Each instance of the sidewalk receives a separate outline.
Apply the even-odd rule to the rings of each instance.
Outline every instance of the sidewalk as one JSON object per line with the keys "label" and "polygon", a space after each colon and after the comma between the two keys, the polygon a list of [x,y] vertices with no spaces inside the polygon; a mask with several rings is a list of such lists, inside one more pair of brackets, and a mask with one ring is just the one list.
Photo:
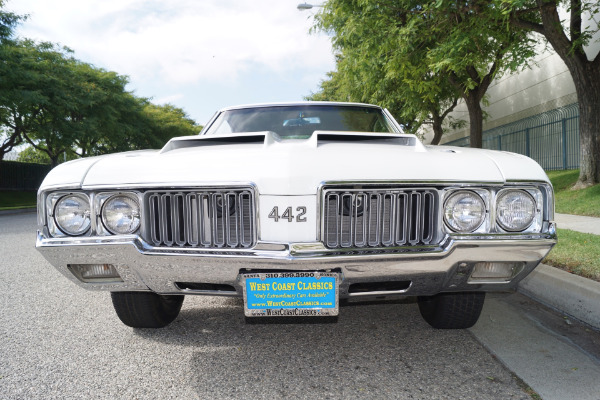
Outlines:
{"label": "sidewalk", "polygon": [[[542,264],[520,283],[518,291],[540,302],[588,324],[600,330],[600,282],[585,278]],[[555,214],[555,220],[559,228],[600,235],[600,218],[563,214]]]}
{"label": "sidewalk", "polygon": [[593,234],[600,235],[600,218],[591,217],[565,214],[560,214],[556,213],[555,216],[555,221],[560,229],[567,229],[580,232]]}

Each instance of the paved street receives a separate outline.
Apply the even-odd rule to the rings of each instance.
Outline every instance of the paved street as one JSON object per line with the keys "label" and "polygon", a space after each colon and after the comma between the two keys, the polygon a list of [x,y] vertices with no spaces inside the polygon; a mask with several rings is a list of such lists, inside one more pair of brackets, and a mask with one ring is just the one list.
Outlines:
{"label": "paved street", "polygon": [[[0,399],[96,398],[185,398],[189,399],[220,398],[306,398],[529,399],[510,372],[478,342],[470,331],[435,331],[422,321],[415,303],[409,302],[388,303],[383,305],[361,304],[343,307],[338,324],[278,325],[247,325],[244,321],[241,301],[233,299],[187,296],[180,317],[167,328],[160,330],[133,330],[123,325],[115,316],[108,294],[91,292],[78,288],[55,271],[34,249],[35,231],[35,214],[0,215]],[[493,349],[495,338],[488,335],[498,327],[486,328],[495,317],[494,308],[498,301],[493,299],[484,314],[485,323],[476,335],[487,338],[486,345]],[[535,341],[527,333],[520,339]]]}
{"label": "paved street", "polygon": [[343,308],[338,324],[310,325],[245,325],[241,303],[237,300],[218,298],[187,297],[180,318],[163,330],[133,330],[123,325],[114,314],[108,293],[88,292],[75,286],[61,276],[34,250],[35,218],[33,214],[0,216],[0,294],[2,301],[0,320],[0,399],[99,398],[415,398],[527,399],[510,373],[485,350],[468,331],[435,331],[422,321],[415,304],[360,305]]}

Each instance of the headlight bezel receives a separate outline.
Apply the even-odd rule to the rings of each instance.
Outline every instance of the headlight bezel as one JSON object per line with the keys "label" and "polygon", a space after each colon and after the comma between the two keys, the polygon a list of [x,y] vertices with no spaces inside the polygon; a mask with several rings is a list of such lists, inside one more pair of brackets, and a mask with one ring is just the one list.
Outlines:
{"label": "headlight bezel", "polygon": [[[470,184],[445,190],[442,200],[442,208],[440,212],[440,218],[447,234],[456,237],[470,237],[477,238],[484,237],[493,238],[499,235],[503,237],[526,234],[537,234],[546,232],[549,227],[548,223],[553,220],[554,210],[553,190],[549,183],[533,181],[529,182],[510,181],[502,185]],[[446,201],[457,191],[471,191],[477,193],[485,202],[487,209],[487,215],[483,224],[473,232],[462,232],[452,229],[446,221],[445,214]],[[517,231],[506,230],[498,221],[498,198],[507,191],[523,191],[533,198],[536,210],[533,220],[525,229]]]}
{"label": "headlight bezel", "polygon": [[[494,224],[497,232],[502,233],[516,234],[523,233],[534,233],[541,232],[543,226],[544,216],[544,212],[549,213],[549,209],[545,211],[547,201],[545,199],[541,189],[538,187],[515,185],[513,186],[506,186],[497,192],[494,199]],[[524,227],[520,229],[511,229],[502,223],[499,214],[499,203],[504,196],[511,192],[522,192],[533,201],[534,209],[534,214],[531,221]]]}
{"label": "headlight bezel", "polygon": [[[101,224],[104,229],[113,235],[129,235],[134,234],[140,230],[141,224],[141,204],[138,198],[135,194],[131,193],[127,193],[117,192],[102,200],[98,213],[99,225]],[[137,214],[137,224],[134,229],[131,229],[126,232],[119,232],[108,224],[108,219],[105,213],[106,208],[110,203],[118,198],[122,198],[127,199],[134,203],[137,209],[134,214]]]}
{"label": "headlight bezel", "polygon": [[[441,215],[444,225],[450,233],[465,234],[484,232],[489,230],[489,191],[479,188],[456,188],[458,189],[451,190],[446,193],[442,202]],[[482,213],[481,220],[475,226],[470,229],[461,229],[453,225],[448,219],[446,209],[447,211],[448,204],[452,199],[462,195],[471,196],[474,198],[479,200],[482,206]]]}
{"label": "headlight bezel", "polygon": [[[92,210],[90,198],[85,193],[73,192],[64,193],[54,197],[52,200],[52,218],[54,230],[58,229],[63,235],[68,236],[77,237],[86,235],[91,230],[92,220]],[[60,205],[65,201],[72,198],[81,200],[87,208],[83,212],[84,220],[87,221],[83,226],[85,228],[74,231],[71,231],[65,227],[63,223],[60,222],[59,208]]]}
{"label": "headlight bezel", "polygon": [[[139,235],[142,229],[143,209],[143,196],[140,191],[132,190],[114,190],[110,191],[104,190],[82,190],[56,189],[43,191],[38,194],[38,212],[45,214],[39,218],[38,223],[41,231],[51,238],[57,238],[105,236],[126,236],[128,235],[114,234],[105,227],[102,221],[101,212],[103,204],[106,200],[114,196],[121,195],[125,195],[133,199],[138,204],[140,211],[140,225],[132,235]],[[85,233],[76,236],[65,233],[59,227],[55,219],[55,208],[58,201],[62,198],[70,195],[77,195],[88,199],[90,210],[90,218],[91,224]]]}

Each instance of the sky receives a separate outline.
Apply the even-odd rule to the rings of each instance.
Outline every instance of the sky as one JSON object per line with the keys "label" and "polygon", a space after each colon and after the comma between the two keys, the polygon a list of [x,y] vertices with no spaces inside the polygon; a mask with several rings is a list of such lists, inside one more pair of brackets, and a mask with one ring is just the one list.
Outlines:
{"label": "sky", "polygon": [[299,100],[317,90],[326,73],[334,68],[334,59],[329,38],[323,33],[309,33],[316,10],[298,11],[297,6],[302,0],[9,0],[5,5],[5,10],[30,16],[16,31],[17,36],[37,40],[58,43],[74,50],[77,59],[130,77],[130,82],[127,88],[138,96],[151,98],[155,104],[170,103],[185,110],[191,118],[204,125],[215,112],[222,107],[241,104]]}

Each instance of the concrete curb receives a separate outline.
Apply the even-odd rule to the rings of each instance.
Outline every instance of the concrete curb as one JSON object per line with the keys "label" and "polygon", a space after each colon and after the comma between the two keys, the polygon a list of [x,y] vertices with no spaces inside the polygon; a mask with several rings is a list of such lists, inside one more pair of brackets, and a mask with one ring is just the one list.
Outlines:
{"label": "concrete curb", "polygon": [[552,307],[568,315],[586,323],[597,329],[600,329],[600,282],[574,275],[556,268],[541,264],[519,284],[518,291],[544,304]]}
{"label": "concrete curb", "polygon": [[25,208],[9,210],[0,210],[0,215],[13,215],[18,214],[33,213],[37,211],[37,209],[33,207],[34,208]]}

